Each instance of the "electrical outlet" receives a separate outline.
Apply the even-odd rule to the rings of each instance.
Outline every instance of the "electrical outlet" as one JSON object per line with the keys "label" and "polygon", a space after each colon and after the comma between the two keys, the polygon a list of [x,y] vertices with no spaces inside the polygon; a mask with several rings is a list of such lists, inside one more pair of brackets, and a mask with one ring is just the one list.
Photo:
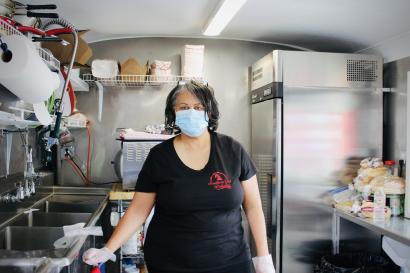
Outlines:
{"label": "electrical outlet", "polygon": [[61,159],[64,159],[65,158],[67,153],[73,157],[75,153],[75,151],[74,146],[62,146],[60,149],[60,153]]}

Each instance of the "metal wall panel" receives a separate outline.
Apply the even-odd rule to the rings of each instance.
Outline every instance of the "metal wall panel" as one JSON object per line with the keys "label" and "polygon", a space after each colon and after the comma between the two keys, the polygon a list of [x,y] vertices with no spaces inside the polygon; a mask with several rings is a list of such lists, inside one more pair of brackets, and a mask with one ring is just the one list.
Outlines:
{"label": "metal wall panel", "polygon": [[407,103],[407,72],[410,71],[410,56],[384,65],[384,78],[383,87],[387,88],[391,88],[391,92],[386,96],[387,100],[385,105],[386,119],[386,129],[388,130],[384,142],[386,157],[386,159],[391,159],[397,161],[401,159],[405,159],[407,150],[406,145],[406,141]]}
{"label": "metal wall panel", "polygon": [[[100,42],[91,44],[93,51],[93,59],[114,59],[123,62],[128,58],[133,57],[143,64],[147,59],[151,61],[158,59],[172,61],[172,74],[180,74],[180,55],[185,44],[205,44],[204,74],[210,85],[214,88],[216,98],[219,104],[221,116],[218,131],[231,136],[238,140],[249,152],[250,148],[250,110],[248,80],[248,67],[258,59],[278,47],[274,45],[238,41],[199,39],[158,38],[141,38],[137,39],[125,39]],[[78,103],[77,108],[84,113],[91,122],[93,144],[92,163],[91,167],[92,177],[96,182],[106,182],[118,179],[111,163],[120,147],[120,142],[115,140],[115,128],[132,127],[142,131],[147,124],[160,123],[164,122],[164,113],[166,97],[173,86],[166,85],[161,87],[148,87],[121,89],[117,88],[105,88],[104,93],[104,100],[102,122],[97,120],[98,97],[96,90],[92,87],[90,92],[76,92]],[[85,162],[87,154],[87,130],[73,130],[76,151],[79,161]],[[69,164],[62,162],[62,180],[58,182],[63,185],[79,185],[83,183],[73,172]]]}
{"label": "metal wall panel", "polygon": [[338,53],[306,52],[289,51],[278,51],[284,55],[282,67],[283,71],[283,83],[289,86],[311,86],[337,88],[380,88],[382,85],[382,80],[383,70],[381,57],[373,55],[350,54]]}

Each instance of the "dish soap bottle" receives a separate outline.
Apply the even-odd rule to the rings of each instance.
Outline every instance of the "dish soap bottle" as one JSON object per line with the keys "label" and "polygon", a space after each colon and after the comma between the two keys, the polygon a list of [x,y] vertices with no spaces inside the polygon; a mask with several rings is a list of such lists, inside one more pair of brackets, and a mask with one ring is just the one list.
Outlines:
{"label": "dish soap bottle", "polygon": [[374,197],[374,209],[373,207],[374,219],[377,220],[383,220],[385,219],[386,203],[386,196],[384,192],[383,187],[379,187],[375,190]]}

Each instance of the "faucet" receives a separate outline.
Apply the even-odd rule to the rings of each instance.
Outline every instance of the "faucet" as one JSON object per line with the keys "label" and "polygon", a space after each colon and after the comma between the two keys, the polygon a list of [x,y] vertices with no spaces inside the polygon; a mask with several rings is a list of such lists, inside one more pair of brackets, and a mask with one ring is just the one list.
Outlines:
{"label": "faucet", "polygon": [[0,201],[3,203],[13,203],[17,201],[18,201],[17,194],[17,192],[15,195],[9,194],[11,193],[7,193],[0,196]]}
{"label": "faucet", "polygon": [[20,183],[16,183],[16,188],[17,186],[16,192],[16,196],[15,194],[16,201],[20,201],[24,200],[25,196],[25,191],[21,182]]}
{"label": "faucet", "polygon": [[15,183],[15,194],[10,193],[2,194],[0,197],[0,202],[5,203],[11,203],[18,202],[23,200],[27,197],[29,197],[34,194],[35,194],[36,190],[36,180],[38,180],[39,176],[34,170],[33,162],[32,157],[32,148],[30,145],[26,151],[26,165],[24,175],[24,182],[19,182]]}
{"label": "faucet", "polygon": [[24,187],[22,182],[16,182],[15,185],[15,193],[13,194],[10,192],[3,194],[0,197],[0,202],[3,203],[12,203],[19,202],[24,200],[26,196]]}
{"label": "faucet", "polygon": [[30,145],[27,150],[26,157],[26,164],[25,175],[24,188],[23,192],[24,196],[28,197],[35,193],[35,181],[38,177],[38,174],[35,173],[33,164],[32,155],[32,148]]}
{"label": "faucet", "polygon": [[25,196],[25,192],[23,187],[22,182],[16,182],[15,185],[16,189],[15,190],[15,194],[9,193],[11,192],[1,195],[0,197],[0,201],[3,203],[11,203],[18,202],[24,200]]}

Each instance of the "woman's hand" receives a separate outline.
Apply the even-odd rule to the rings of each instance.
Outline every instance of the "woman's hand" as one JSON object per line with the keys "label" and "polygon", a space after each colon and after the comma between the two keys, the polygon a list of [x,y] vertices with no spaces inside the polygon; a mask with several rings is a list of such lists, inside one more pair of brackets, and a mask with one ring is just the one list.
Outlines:
{"label": "woman's hand", "polygon": [[83,261],[88,264],[90,265],[94,265],[95,266],[101,263],[105,263],[106,261],[110,260],[114,262],[116,261],[116,255],[107,248],[105,247],[101,249],[92,248],[88,249],[83,255]]}
{"label": "woman's hand", "polygon": [[256,273],[275,273],[275,269],[273,263],[271,255],[268,255],[264,256],[259,256],[252,258]]}

